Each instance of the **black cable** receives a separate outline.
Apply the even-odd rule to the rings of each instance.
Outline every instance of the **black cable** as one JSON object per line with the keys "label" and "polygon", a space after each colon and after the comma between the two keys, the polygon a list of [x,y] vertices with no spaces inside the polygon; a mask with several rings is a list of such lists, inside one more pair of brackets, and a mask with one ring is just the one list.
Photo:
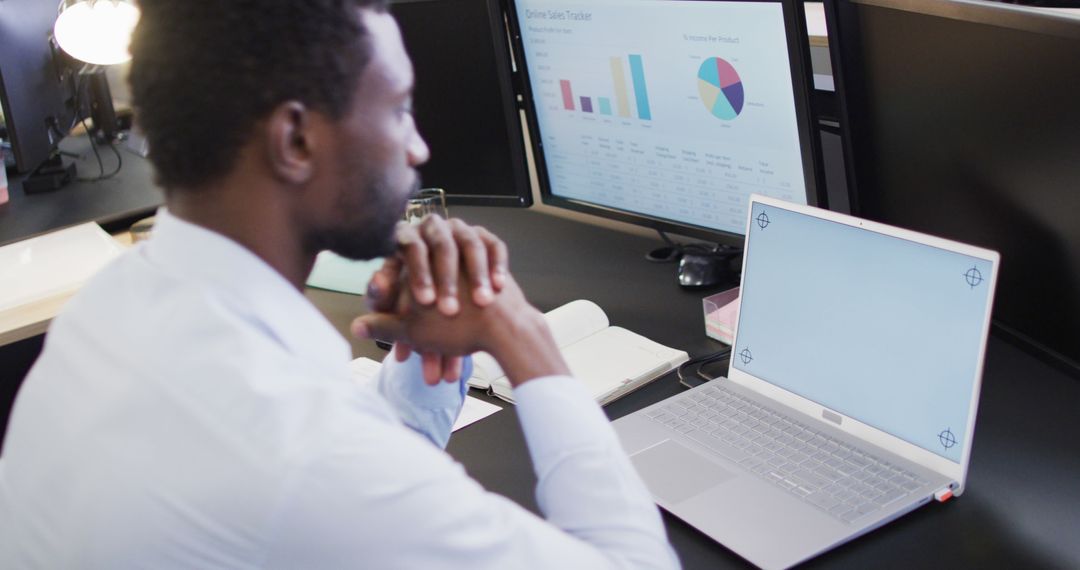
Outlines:
{"label": "black cable", "polygon": [[697,255],[714,256],[726,259],[733,258],[742,252],[741,248],[733,246],[707,242],[678,243],[673,240],[662,230],[656,229],[657,233],[665,243],[664,247],[654,249],[646,254],[646,260],[656,263],[665,263],[677,261],[686,253],[692,253]]}
{"label": "black cable", "polygon": [[723,357],[719,357],[714,360],[710,360],[701,364],[695,371],[696,376],[703,382],[710,382],[717,377],[714,375],[706,374],[703,370],[706,365],[716,362],[726,360],[730,358],[730,349],[728,349]]}
{"label": "black cable", "polygon": [[677,249],[681,247],[680,245],[675,242],[667,235],[665,231],[657,229],[657,231],[660,236],[665,243],[669,246],[673,247]]}
{"label": "black cable", "polygon": [[[61,139],[65,138],[74,127],[81,123],[88,136],[91,146],[99,166],[99,174],[95,177],[77,177],[76,180],[83,182],[95,182],[115,177],[122,170],[122,155],[115,145],[114,141],[106,142],[117,158],[117,166],[106,175],[103,161],[96,142],[94,134],[87,125],[85,117],[81,117],[80,100],[81,91],[84,86],[81,81],[84,75],[80,72],[91,66],[84,64],[81,70],[72,73],[72,80],[75,86],[73,103],[74,109],[74,116],[71,124],[64,132],[54,120],[48,123],[48,127]],[[55,154],[76,158],[82,158],[79,154],[57,149]]]}
{"label": "black cable", "polygon": [[655,263],[667,263],[677,261],[683,255],[683,246],[671,240],[667,234],[662,230],[657,229],[658,233],[666,245],[662,247],[654,249],[647,253],[645,257],[649,261]]}
{"label": "black cable", "polygon": [[681,244],[673,241],[666,233],[661,230],[657,230],[660,235],[667,245],[675,249],[681,254],[687,252],[727,256],[733,256],[742,252],[740,247],[709,242],[694,242]]}
{"label": "black cable", "polygon": [[106,143],[109,148],[113,151],[117,159],[117,164],[113,170],[107,174],[104,171],[103,161],[99,153],[98,148],[93,139],[93,135],[90,133],[91,145],[99,164],[99,175],[95,177],[85,178],[78,178],[79,181],[90,182],[96,182],[113,178],[122,170],[122,155],[116,147],[115,143]]}
{"label": "black cable", "polygon": [[60,133],[61,138],[65,137],[79,122],[84,120],[81,116],[80,99],[82,90],[85,86],[85,76],[83,72],[90,68],[89,64],[83,64],[80,69],[72,72],[72,81],[74,84],[74,96],[73,101],[74,113],[72,121],[66,130],[67,132]]}
{"label": "black cable", "polygon": [[95,182],[103,179],[105,175],[104,165],[96,144],[93,133],[91,133],[84,119],[81,122],[87,133],[91,146],[93,152],[99,165],[99,176],[90,178],[79,177],[75,179],[84,182]]}
{"label": "black cable", "polygon": [[680,384],[691,389],[696,386],[689,382],[684,373],[690,366],[696,366],[695,375],[705,382],[713,380],[711,376],[706,375],[702,372],[702,368],[706,365],[725,360],[730,357],[731,351],[731,347],[726,347],[721,350],[691,359],[681,364],[677,369],[677,375]]}
{"label": "black cable", "polygon": [[110,173],[106,175],[101,176],[100,180],[104,180],[112,178],[117,175],[120,171],[122,167],[122,158],[121,154],[117,148],[115,142],[108,143],[109,148],[113,151],[117,158],[117,164],[115,169]]}

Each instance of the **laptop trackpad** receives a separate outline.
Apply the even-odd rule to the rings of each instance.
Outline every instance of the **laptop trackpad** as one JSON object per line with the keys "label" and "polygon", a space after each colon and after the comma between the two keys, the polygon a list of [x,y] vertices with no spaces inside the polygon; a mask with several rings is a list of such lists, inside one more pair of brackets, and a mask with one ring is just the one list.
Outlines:
{"label": "laptop trackpad", "polygon": [[676,504],[732,478],[734,474],[674,441],[668,440],[631,456],[631,460],[651,492],[670,504]]}

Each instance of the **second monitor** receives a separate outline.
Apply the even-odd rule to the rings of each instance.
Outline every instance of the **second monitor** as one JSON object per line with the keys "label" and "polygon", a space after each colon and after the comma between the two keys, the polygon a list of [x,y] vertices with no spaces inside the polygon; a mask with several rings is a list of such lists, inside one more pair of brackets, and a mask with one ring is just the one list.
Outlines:
{"label": "second monitor", "polygon": [[416,87],[414,100],[414,114],[419,130],[431,149],[431,159],[419,168],[423,184],[446,189],[449,204],[508,206],[530,206],[532,199],[527,173],[522,129],[513,92],[509,54],[499,0],[394,0],[392,11],[399,23],[406,46],[415,67]]}
{"label": "second monitor", "polygon": [[1000,333],[1080,377],[1080,177],[1080,16],[992,2],[937,0],[839,0],[826,2],[830,45],[844,119],[845,155],[852,206],[859,216],[997,250],[1002,254],[1003,263],[993,317]]}
{"label": "second monitor", "polygon": [[647,0],[630,3],[610,0],[569,2],[557,0],[516,0],[511,13],[520,71],[526,76],[525,100],[544,203],[733,245],[741,245],[749,195],[754,192],[799,203],[820,204],[808,95],[808,58],[801,4],[786,0],[744,1]]}

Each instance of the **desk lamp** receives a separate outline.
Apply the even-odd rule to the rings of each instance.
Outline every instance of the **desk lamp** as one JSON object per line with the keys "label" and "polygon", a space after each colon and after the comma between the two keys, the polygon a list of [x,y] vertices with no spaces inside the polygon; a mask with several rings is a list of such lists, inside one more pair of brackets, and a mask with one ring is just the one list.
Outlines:
{"label": "desk lamp", "polygon": [[58,8],[58,13],[53,32],[55,41],[64,52],[86,65],[79,73],[87,78],[90,97],[90,108],[95,130],[107,142],[112,142],[117,134],[116,117],[104,72],[104,66],[124,63],[131,58],[128,48],[132,32],[139,18],[139,9],[129,0],[62,0]]}

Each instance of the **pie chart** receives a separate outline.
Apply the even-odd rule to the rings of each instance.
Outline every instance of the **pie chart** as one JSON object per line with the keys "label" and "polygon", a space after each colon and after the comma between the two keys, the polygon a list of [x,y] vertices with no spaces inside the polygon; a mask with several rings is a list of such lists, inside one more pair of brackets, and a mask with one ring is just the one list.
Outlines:
{"label": "pie chart", "polygon": [[717,57],[706,58],[698,70],[698,86],[700,98],[702,102],[712,115],[722,120],[729,121],[738,117],[744,107],[744,91],[741,79],[734,67],[724,59]]}

